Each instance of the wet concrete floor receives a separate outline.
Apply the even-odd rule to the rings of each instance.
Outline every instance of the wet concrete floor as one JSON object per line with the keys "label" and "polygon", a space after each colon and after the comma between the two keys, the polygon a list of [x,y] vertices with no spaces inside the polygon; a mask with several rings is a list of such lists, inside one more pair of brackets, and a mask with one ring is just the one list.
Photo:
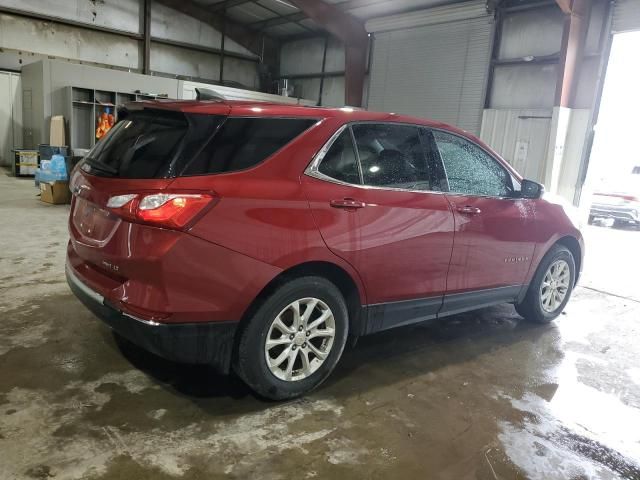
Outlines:
{"label": "wet concrete floor", "polygon": [[335,373],[320,389],[303,399],[281,404],[259,401],[236,379],[218,376],[205,368],[175,365],[121,343],[70,294],[63,275],[67,207],[41,204],[30,181],[0,176],[0,474],[0,479],[286,479],[295,478],[392,479],[640,479],[640,299],[632,299],[623,281],[621,293],[606,289],[616,287],[602,276],[626,271],[631,282],[639,270],[640,255],[636,249],[621,266],[600,257],[624,246],[638,245],[640,232],[587,229],[590,252],[599,261],[587,261],[584,287],[578,288],[564,315],[549,327],[528,325],[507,305],[367,337],[346,352]]}

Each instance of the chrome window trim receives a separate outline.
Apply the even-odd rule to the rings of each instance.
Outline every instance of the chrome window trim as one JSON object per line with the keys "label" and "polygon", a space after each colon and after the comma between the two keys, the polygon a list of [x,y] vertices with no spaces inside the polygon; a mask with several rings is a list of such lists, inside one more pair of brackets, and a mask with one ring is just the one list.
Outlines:
{"label": "chrome window trim", "polygon": [[[304,175],[334,184],[369,190],[379,190],[403,192],[447,195],[460,197],[463,196],[477,198],[489,198],[503,200],[527,200],[519,197],[508,197],[472,194],[467,194],[447,191],[447,192],[432,190],[420,190],[392,187],[365,185],[363,179],[359,155],[355,141],[354,134],[351,127],[354,125],[367,124],[397,125],[408,126],[425,129],[431,131],[438,131],[461,138],[466,141],[471,143],[482,151],[497,163],[515,181],[519,184],[521,184],[505,166],[482,146],[455,132],[441,128],[405,122],[396,122],[369,120],[361,120],[345,123],[336,131],[316,154],[303,173]],[[347,128],[350,130],[362,183],[356,184],[345,182],[334,178],[320,172],[319,167],[324,158],[337,139]]]}
{"label": "chrome window trim", "polygon": [[356,144],[353,132],[350,126],[354,125],[372,123],[377,124],[410,126],[418,128],[430,128],[413,123],[397,122],[365,121],[356,121],[344,124],[335,132],[314,157],[311,162],[305,170],[304,175],[334,184],[367,190],[379,190],[405,192],[427,194],[444,194],[447,192],[428,190],[419,190],[393,187],[377,186],[361,184],[355,184],[342,181],[329,176],[319,171],[319,167],[322,161],[339,136],[348,128],[350,130],[362,183],[363,177]]}

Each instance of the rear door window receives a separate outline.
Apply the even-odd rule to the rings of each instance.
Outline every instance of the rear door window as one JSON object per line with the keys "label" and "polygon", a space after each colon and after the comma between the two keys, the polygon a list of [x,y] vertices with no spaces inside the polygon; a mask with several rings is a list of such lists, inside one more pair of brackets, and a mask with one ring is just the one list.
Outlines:
{"label": "rear door window", "polygon": [[312,119],[260,118],[239,118],[230,117],[224,122],[219,131],[193,159],[182,172],[182,176],[232,172],[253,167],[270,156],[290,142],[316,122]]}
{"label": "rear door window", "polygon": [[361,123],[352,126],[365,185],[425,191],[433,189],[430,167],[425,156],[423,141],[420,136],[420,129],[416,126],[396,124]]}

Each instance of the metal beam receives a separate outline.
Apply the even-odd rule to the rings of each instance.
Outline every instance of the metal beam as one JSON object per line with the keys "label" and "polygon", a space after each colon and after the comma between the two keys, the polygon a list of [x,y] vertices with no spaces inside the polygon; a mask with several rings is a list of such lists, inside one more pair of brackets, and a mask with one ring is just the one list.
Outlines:
{"label": "metal beam", "polygon": [[565,14],[557,82],[555,96],[555,106],[572,107],[574,102],[577,86],[578,74],[582,63],[591,7],[591,0],[556,0],[558,4]]}
{"label": "metal beam", "polygon": [[224,0],[224,1],[216,3],[206,7],[211,12],[223,11],[238,5],[249,3],[250,0]]}
{"label": "metal beam", "polygon": [[217,30],[221,32],[224,27],[226,36],[262,58],[263,52],[263,40],[262,35],[240,24],[227,19],[226,23],[222,16],[198,4],[191,0],[155,0],[159,3],[186,15],[190,16],[210,25]]}
{"label": "metal beam", "polygon": [[[224,64],[225,58],[224,54],[225,44],[226,32],[225,34],[226,26],[226,14],[224,17],[223,27],[221,31],[221,47],[222,53],[220,57],[219,64],[219,79],[222,84],[224,75]],[[224,12],[226,13],[226,9]]]}
{"label": "metal beam", "polygon": [[362,21],[343,11],[335,5],[327,3],[321,0],[290,0],[290,2],[300,9],[306,15],[342,42],[345,48],[345,104],[358,107],[362,105],[362,101],[367,60],[368,35]]}
{"label": "metal beam", "polygon": [[298,22],[307,18],[305,14],[301,12],[298,12],[278,17],[249,24],[251,28],[258,30],[262,30],[271,27],[294,22]]}
{"label": "metal beam", "polygon": [[142,21],[143,40],[143,73],[148,75],[151,71],[150,58],[151,34],[151,0],[142,0],[143,22]]}
{"label": "metal beam", "polygon": [[231,57],[246,61],[257,62],[261,60],[257,57],[251,56],[220,49],[213,47],[211,47],[168,39],[156,37],[151,37],[151,42],[154,43],[167,45],[182,48],[214,54],[227,57]]}
{"label": "metal beam", "polygon": [[27,18],[69,26],[76,27],[98,32],[113,34],[137,40],[143,40],[143,35],[139,33],[110,28],[59,17],[16,9],[8,7],[0,6],[0,13]]}
{"label": "metal beam", "polygon": [[571,14],[573,9],[572,6],[574,0],[556,0],[556,3],[565,14],[569,15]]}
{"label": "metal beam", "polygon": [[328,72],[324,71],[324,72],[313,73],[295,74],[281,74],[279,78],[296,79],[326,78],[334,77],[338,77],[345,76],[345,71],[332,71]]}

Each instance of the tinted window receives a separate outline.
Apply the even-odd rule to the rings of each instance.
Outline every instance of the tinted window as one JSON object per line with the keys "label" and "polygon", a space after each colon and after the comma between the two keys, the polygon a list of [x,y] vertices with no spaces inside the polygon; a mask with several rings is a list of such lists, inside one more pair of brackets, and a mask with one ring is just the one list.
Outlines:
{"label": "tinted window", "polygon": [[412,126],[385,124],[366,124],[354,124],[353,129],[365,185],[422,190],[431,190],[431,178],[420,136],[420,128]]}
{"label": "tinted window", "polygon": [[504,197],[512,195],[513,187],[511,175],[494,159],[476,145],[460,137],[438,131],[433,131],[434,136],[447,176],[450,192],[471,195],[478,195]]}
{"label": "tinted window", "polygon": [[361,182],[354,147],[349,129],[345,129],[335,141],[325,155],[318,169],[323,174],[340,181],[353,184],[360,184]]}
{"label": "tinted window", "polygon": [[317,121],[310,119],[251,118],[235,118],[231,117],[224,122],[218,131],[187,166],[182,176],[230,172],[241,170],[255,166],[283,147]]}
{"label": "tinted window", "polygon": [[[156,178],[168,176],[172,165],[181,152],[184,139],[189,129],[189,122],[184,114],[177,112],[166,112],[147,110],[128,114],[111,129],[94,147],[88,154],[85,169],[94,174],[127,178]],[[207,116],[211,123],[218,124],[220,117]]]}

